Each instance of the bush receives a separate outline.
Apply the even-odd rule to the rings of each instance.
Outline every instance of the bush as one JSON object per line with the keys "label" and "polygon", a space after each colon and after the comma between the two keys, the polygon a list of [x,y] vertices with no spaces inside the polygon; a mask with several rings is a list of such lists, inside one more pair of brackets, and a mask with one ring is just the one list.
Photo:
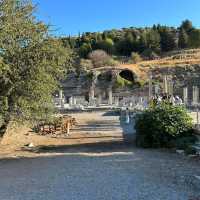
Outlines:
{"label": "bush", "polygon": [[116,79],[115,86],[117,88],[125,88],[123,87],[131,88],[133,86],[133,82],[127,80],[123,78],[119,75],[118,75]]}
{"label": "bush", "polygon": [[138,53],[132,52],[131,57],[131,58],[130,62],[135,64],[142,61],[142,59],[140,55]]}
{"label": "bush", "polygon": [[161,147],[176,147],[180,145],[184,145],[184,148],[191,143],[195,142],[193,135],[192,124],[192,120],[183,106],[174,106],[166,103],[162,103],[162,104],[151,108],[145,111],[141,114],[137,115],[136,122],[136,127],[135,125],[137,135],[136,138],[136,142],[138,146],[149,148],[148,147],[158,148]]}
{"label": "bush", "polygon": [[96,67],[102,67],[106,65],[108,64],[106,63],[108,63],[110,59],[112,59],[105,51],[101,50],[94,50],[96,51],[92,51],[88,56],[88,57],[92,62],[95,68]]}

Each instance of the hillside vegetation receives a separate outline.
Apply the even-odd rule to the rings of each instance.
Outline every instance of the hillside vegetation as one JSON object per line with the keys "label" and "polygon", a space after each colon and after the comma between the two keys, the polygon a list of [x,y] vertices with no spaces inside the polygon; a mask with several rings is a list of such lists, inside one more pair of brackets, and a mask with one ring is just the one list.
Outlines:
{"label": "hillside vegetation", "polygon": [[168,68],[179,67],[183,67],[183,68],[187,66],[197,65],[200,64],[200,49],[189,49],[187,50],[182,50],[172,51],[162,55],[162,57],[157,59],[151,60],[142,61],[135,64],[121,64],[120,66],[125,67],[123,68],[128,68],[135,72],[141,79],[147,79],[148,77],[148,72],[153,69],[157,69],[158,70],[161,68]]}
{"label": "hillside vegetation", "polygon": [[179,27],[171,27],[159,25],[154,25],[153,27],[139,28],[129,27],[131,28],[124,28],[120,30],[110,30],[102,32],[95,32],[93,33],[89,32],[78,35],[80,36],[58,38],[62,41],[63,46],[72,49],[74,53],[76,62],[74,64],[74,69],[79,73],[84,70],[89,71],[95,68],[113,66],[122,66],[130,68],[142,74],[141,76],[145,76],[146,72],[146,68],[181,65],[196,64],[200,63],[200,55],[199,51],[200,45],[200,29],[194,27],[191,21],[185,19]]}
{"label": "hillside vegetation", "polygon": [[179,27],[171,27],[159,25],[154,25],[153,27],[139,28],[133,28],[135,27],[128,28],[124,28],[120,30],[112,30],[101,32],[96,32],[94,33],[88,32],[81,34],[78,36],[60,38],[65,46],[76,50],[81,58],[88,58],[89,53],[95,50],[99,49],[104,50],[108,54],[112,56],[121,56],[130,57],[133,52],[137,52],[143,57],[147,59],[153,56],[162,56],[162,54],[171,51],[179,49],[192,48],[196,48],[200,47],[200,30],[194,27],[191,21],[185,19]]}

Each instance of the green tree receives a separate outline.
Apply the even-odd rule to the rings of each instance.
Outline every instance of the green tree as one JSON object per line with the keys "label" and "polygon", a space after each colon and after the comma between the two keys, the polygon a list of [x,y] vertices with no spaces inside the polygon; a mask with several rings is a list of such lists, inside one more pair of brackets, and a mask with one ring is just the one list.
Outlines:
{"label": "green tree", "polygon": [[133,52],[132,51],[131,56],[130,62],[135,64],[142,61],[142,59],[140,55],[141,54],[135,53],[137,52]]}
{"label": "green tree", "polygon": [[19,119],[23,119],[30,120],[41,117],[42,118],[52,110],[52,95],[58,86],[58,81],[63,77],[69,58],[69,51],[63,47],[61,42],[57,39],[52,38],[49,36],[48,27],[42,23],[35,20],[33,14],[34,6],[28,1],[20,1],[20,4],[13,0],[5,0],[1,1],[0,10],[1,15],[0,16],[0,50],[0,102],[1,108],[0,113],[2,124],[5,128],[10,121],[10,120]]}
{"label": "green tree", "polygon": [[188,47],[188,39],[189,39],[188,35],[184,29],[182,28],[180,31],[179,35],[178,46],[179,48],[183,48],[183,49]]}
{"label": "green tree", "polygon": [[103,50],[107,52],[108,54],[112,54],[114,49],[114,43],[112,39],[108,38],[106,38],[106,39],[101,41],[97,44],[98,48]]}
{"label": "green tree", "polygon": [[180,29],[184,29],[188,35],[193,28],[192,22],[191,21],[187,19],[188,20],[183,21],[180,27]]}
{"label": "green tree", "polygon": [[131,32],[127,32],[122,40],[118,41],[118,43],[116,45],[116,49],[119,55],[120,54],[121,54],[125,56],[130,56],[133,51],[135,51],[136,43],[135,39],[132,33]]}
{"label": "green tree", "polygon": [[157,148],[164,147],[169,147],[176,143],[179,140],[185,138],[191,138],[188,141],[189,144],[191,139],[195,143],[195,138],[192,133],[192,118],[188,115],[187,111],[184,107],[180,106],[174,106],[170,104],[166,103],[162,103],[162,104],[154,106],[146,110],[140,114],[136,118],[136,126],[135,124],[136,132],[136,141],[137,145],[144,147],[153,147]]}
{"label": "green tree", "polygon": [[159,32],[154,30],[150,30],[146,32],[146,38],[147,44],[147,48],[152,50],[158,53],[159,53],[161,48],[160,47],[160,39],[161,41],[160,34],[158,33]]}
{"label": "green tree", "polygon": [[140,36],[139,40],[138,41],[138,48],[139,52],[143,53],[141,52],[145,51],[146,48],[147,50],[147,41],[146,34],[144,31]]}
{"label": "green tree", "polygon": [[79,50],[79,55],[83,58],[87,58],[88,54],[92,51],[92,49],[91,45],[87,43],[83,43]]}
{"label": "green tree", "polygon": [[190,32],[189,37],[189,47],[194,48],[199,48],[200,46],[200,30],[196,29],[194,29]]}
{"label": "green tree", "polygon": [[160,42],[161,46],[161,50],[164,51],[171,51],[177,48],[176,35],[170,30],[166,28],[165,28],[160,32],[161,40]]}

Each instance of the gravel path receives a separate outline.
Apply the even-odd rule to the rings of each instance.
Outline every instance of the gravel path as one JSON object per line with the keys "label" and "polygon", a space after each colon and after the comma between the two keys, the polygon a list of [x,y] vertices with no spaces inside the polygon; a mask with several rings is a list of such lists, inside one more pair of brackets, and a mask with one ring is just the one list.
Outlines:
{"label": "gravel path", "polygon": [[107,150],[99,154],[88,153],[87,156],[75,155],[70,155],[32,159],[10,160],[4,160],[0,161],[0,199],[3,200],[104,200],[185,200],[195,197],[200,197],[200,190],[193,185],[190,179],[195,175],[200,175],[199,162],[183,157],[179,155],[151,150],[146,150],[122,147],[120,152],[113,149],[111,151]]}
{"label": "gravel path", "polygon": [[[169,153],[165,151],[138,149],[123,143],[118,143],[113,140],[113,143],[89,146],[83,146],[82,149],[53,149],[42,153],[49,157],[0,160],[0,200],[105,200],[200,200],[200,181],[196,180],[195,176],[200,178],[200,161],[173,153]],[[81,131],[81,133],[92,135],[92,134],[123,135],[130,134],[134,128],[119,122],[119,116],[112,116],[112,113],[99,113],[89,113],[75,114],[80,124],[75,131]]]}

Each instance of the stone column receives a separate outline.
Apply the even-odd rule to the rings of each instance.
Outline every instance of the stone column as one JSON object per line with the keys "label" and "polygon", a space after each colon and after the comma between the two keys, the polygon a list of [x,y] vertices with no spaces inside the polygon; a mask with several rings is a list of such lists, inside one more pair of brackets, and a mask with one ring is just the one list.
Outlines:
{"label": "stone column", "polygon": [[76,97],[73,97],[73,105],[76,105],[77,101],[76,103]]}
{"label": "stone column", "polygon": [[89,104],[92,105],[94,104],[95,92],[93,85],[90,89],[89,94]]}
{"label": "stone column", "polygon": [[115,106],[119,106],[119,97],[116,97],[114,98],[115,102]]}
{"label": "stone column", "polygon": [[167,75],[164,75],[163,80],[163,91],[164,93],[168,93],[168,84]]}
{"label": "stone column", "polygon": [[73,97],[72,95],[69,99],[69,105],[72,106],[73,104]]}
{"label": "stone column", "polygon": [[155,89],[154,87],[155,91],[155,94],[159,94],[159,85],[155,85]]}
{"label": "stone column", "polygon": [[184,87],[183,90],[183,100],[186,105],[188,102],[188,87]]}
{"label": "stone column", "polygon": [[193,86],[193,96],[192,103],[193,105],[197,105],[199,101],[199,88],[197,86]]}
{"label": "stone column", "polygon": [[100,106],[102,102],[102,95],[100,94],[98,94],[98,106]]}
{"label": "stone column", "polygon": [[173,95],[173,81],[171,80],[169,81],[168,82],[168,93],[171,95]]}
{"label": "stone column", "polygon": [[63,91],[61,89],[59,92],[59,103],[62,109],[63,107],[64,109],[64,104]]}
{"label": "stone column", "polygon": [[150,71],[149,78],[149,101],[151,99],[152,95],[152,73]]}
{"label": "stone column", "polygon": [[113,98],[112,93],[112,88],[109,88],[108,93],[108,104],[110,105],[114,104],[113,103],[112,96]]}

